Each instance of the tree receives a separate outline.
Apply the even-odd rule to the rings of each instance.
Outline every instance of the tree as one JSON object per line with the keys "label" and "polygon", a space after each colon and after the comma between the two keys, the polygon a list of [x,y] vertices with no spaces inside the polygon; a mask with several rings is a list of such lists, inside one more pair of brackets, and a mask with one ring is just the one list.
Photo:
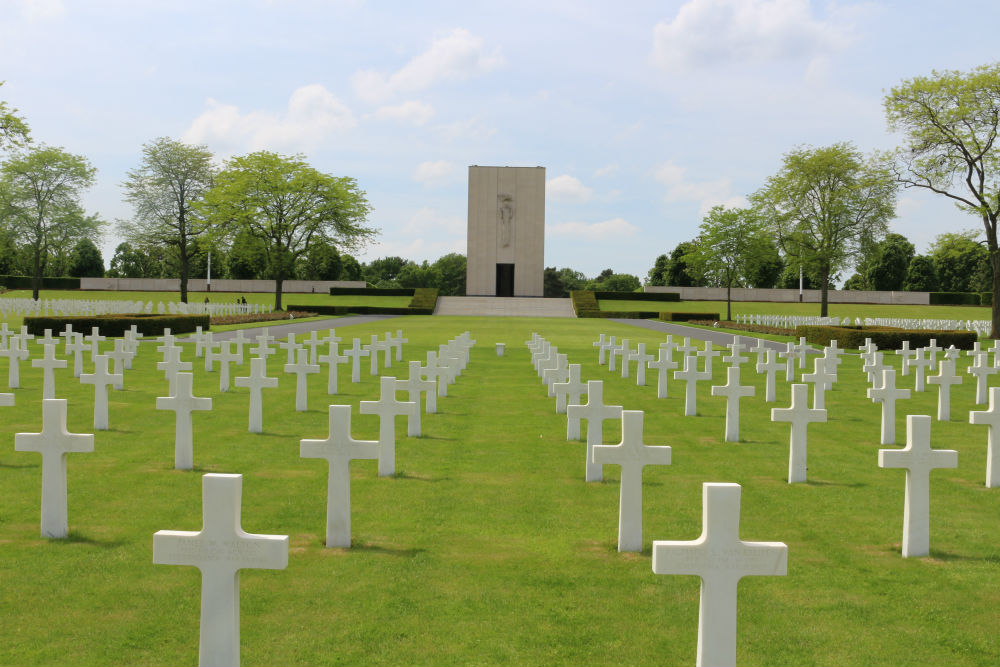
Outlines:
{"label": "tree", "polygon": [[334,246],[325,242],[318,241],[313,243],[300,263],[298,270],[299,278],[303,280],[320,280],[327,281],[339,279],[342,268],[342,264],[340,255]]}
{"label": "tree", "polygon": [[[31,141],[29,128],[27,124],[18,114],[16,109],[11,108],[4,102],[0,100],[0,150],[5,150],[22,147]],[[4,82],[0,82],[1,87]]]}
{"label": "tree", "polygon": [[347,281],[359,281],[363,279],[362,272],[362,268],[359,262],[353,256],[346,254],[341,254],[342,267],[339,279]]}
{"label": "tree", "polygon": [[700,233],[693,245],[693,249],[685,258],[687,264],[713,284],[727,287],[727,309],[726,320],[731,322],[731,289],[733,285],[747,282],[744,271],[750,263],[755,253],[760,252],[767,246],[762,242],[764,233],[764,225],[754,210],[743,208],[727,209],[723,206],[715,206],[708,213],[699,227]]}
{"label": "tree", "polygon": [[187,302],[187,289],[191,259],[198,251],[197,238],[207,230],[195,213],[194,206],[212,185],[214,173],[211,154],[205,146],[193,146],[162,137],[143,145],[141,165],[128,173],[124,182],[125,198],[134,208],[134,220],[118,222],[118,230],[122,237],[136,245],[161,245],[176,248],[179,263],[180,297],[182,302]]}
{"label": "tree", "polygon": [[777,246],[772,239],[768,238],[764,235],[759,235],[754,240],[755,246],[749,254],[746,264],[743,268],[743,276],[748,286],[756,288],[766,289],[775,288],[784,270],[784,264]]}
{"label": "tree", "polygon": [[597,291],[634,292],[640,289],[641,283],[638,277],[631,274],[626,274],[613,273],[605,276],[597,282],[594,288]]}
{"label": "tree", "polygon": [[916,255],[910,262],[903,285],[904,291],[938,291],[938,280],[933,260],[929,257],[922,255]]}
{"label": "tree", "polygon": [[244,229],[263,242],[268,276],[275,281],[275,309],[282,309],[282,282],[293,274],[295,263],[317,241],[351,249],[363,245],[375,234],[375,230],[364,226],[370,209],[365,193],[358,188],[355,179],[325,174],[308,165],[301,156],[288,157],[265,151],[229,159],[224,170],[218,174],[215,185],[205,193],[203,202],[197,205],[217,234],[232,234]]}
{"label": "tree", "polygon": [[915,247],[902,235],[895,233],[890,233],[882,240],[874,245],[862,277],[866,289],[881,291],[897,291],[903,288],[908,267],[915,253]]}
{"label": "tree", "polygon": [[414,262],[408,262],[399,272],[396,279],[400,286],[406,288],[417,288],[436,287],[439,280],[439,277],[435,267],[424,261],[421,265]]}
{"label": "tree", "polygon": [[73,247],[71,242],[84,238],[98,238],[102,223],[95,217],[85,215],[79,203],[81,193],[93,184],[96,171],[84,157],[73,155],[57,147],[40,146],[17,154],[0,168],[0,213],[14,237],[30,249],[33,299],[38,299],[45,260],[53,248],[67,249]]}
{"label": "tree", "polygon": [[663,286],[668,285],[666,281],[670,263],[670,258],[665,254],[661,254],[655,259],[653,267],[649,271],[647,275],[647,284],[651,286]]}
{"label": "tree", "polygon": [[545,267],[543,275],[543,296],[547,298],[561,298],[567,296],[566,292],[558,271],[555,267]]}
{"label": "tree", "polygon": [[694,242],[689,241],[678,244],[670,254],[670,263],[665,275],[665,285],[680,287],[692,286],[696,286],[697,282],[696,278],[690,272],[685,258],[694,248]]}
{"label": "tree", "polygon": [[116,248],[106,275],[110,277],[121,278],[148,278],[158,274],[156,261],[141,248],[137,248],[126,242],[122,242]]}
{"label": "tree", "polygon": [[382,282],[395,281],[399,273],[402,269],[407,264],[407,260],[398,256],[391,256],[373,260],[363,267],[363,276],[367,283],[376,284]]}
{"label": "tree", "polygon": [[903,144],[894,152],[892,162],[897,180],[906,188],[922,188],[951,199],[962,210],[977,216],[983,224],[992,277],[992,317],[991,338],[1000,337],[1000,250],[998,246],[997,223],[1000,216],[1000,150],[996,142],[1000,125],[1000,62],[976,68],[967,73],[956,71],[932,72],[930,76],[905,80],[885,95],[884,104],[889,130],[903,133]]}
{"label": "tree", "polygon": [[852,144],[846,142],[819,148],[799,148],[785,154],[781,171],[768,179],[765,186],[750,197],[771,223],[773,232],[785,253],[818,275],[821,289],[821,316],[828,316],[828,293],[832,277],[840,270],[850,265],[864,242],[877,240],[886,234],[888,221],[895,216],[896,185],[888,170],[863,156]]}
{"label": "tree", "polygon": [[437,275],[439,294],[443,296],[464,296],[466,291],[467,265],[467,257],[459,253],[449,253],[440,258],[432,265]]}
{"label": "tree", "polygon": [[928,253],[934,265],[939,291],[948,292],[964,292],[979,291],[977,282],[972,281],[974,277],[988,270],[989,258],[987,250],[976,240],[979,235],[975,229],[957,233],[943,233],[938,235],[930,247]]}
{"label": "tree", "polygon": [[68,275],[74,277],[103,277],[105,273],[103,259],[100,251],[94,242],[86,238],[80,240],[73,249],[69,262]]}
{"label": "tree", "polygon": [[266,257],[264,242],[258,238],[248,229],[240,229],[235,235],[231,243],[229,252],[226,258],[226,269],[228,277],[232,279],[245,280],[261,278],[265,269]]}

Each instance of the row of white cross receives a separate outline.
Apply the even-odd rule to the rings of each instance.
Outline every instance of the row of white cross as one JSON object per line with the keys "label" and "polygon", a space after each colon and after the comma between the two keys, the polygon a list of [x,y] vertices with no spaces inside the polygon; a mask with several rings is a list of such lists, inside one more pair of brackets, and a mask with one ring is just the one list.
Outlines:
{"label": "row of white cross", "polygon": [[853,322],[850,318],[781,315],[773,314],[745,314],[736,316],[737,323],[790,329],[800,326],[849,326],[888,327],[910,330],[939,331],[946,330],[974,331],[979,337],[986,336],[990,331],[992,323],[988,320],[959,320],[916,318],[854,318]]}
{"label": "row of white cross", "polygon": [[0,313],[5,318],[12,316],[90,316],[112,314],[128,314],[145,313],[172,314],[224,315],[269,313],[273,311],[273,304],[247,304],[235,302],[186,303],[182,302],[159,302],[154,306],[153,301],[57,299],[48,299],[12,298],[0,298]]}

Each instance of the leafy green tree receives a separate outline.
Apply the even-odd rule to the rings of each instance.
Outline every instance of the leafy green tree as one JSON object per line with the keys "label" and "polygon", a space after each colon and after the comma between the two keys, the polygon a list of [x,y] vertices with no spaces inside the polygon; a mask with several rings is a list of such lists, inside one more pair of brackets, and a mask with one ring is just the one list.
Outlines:
{"label": "leafy green tree", "polygon": [[647,275],[647,284],[651,286],[663,286],[667,285],[667,278],[670,262],[670,258],[665,254],[661,254],[655,259],[654,264]]}
{"label": "leafy green tree", "polygon": [[928,292],[939,291],[938,279],[933,260],[930,257],[922,255],[916,255],[909,264],[903,286],[904,291],[924,291]]}
{"label": "leafy green tree", "polygon": [[594,290],[601,291],[634,292],[640,289],[641,283],[638,277],[631,274],[612,273],[609,275],[605,275],[595,284]]}
{"label": "leafy green tree", "polygon": [[1000,149],[996,141],[1000,125],[1000,63],[978,67],[967,73],[952,71],[933,72],[928,76],[905,80],[885,94],[884,107],[890,130],[903,134],[903,144],[892,155],[896,179],[905,187],[925,189],[951,199],[963,210],[978,217],[983,224],[992,277],[992,317],[991,338],[1000,338],[1000,248],[998,244],[997,223],[1000,216]]}
{"label": "leafy green tree", "polygon": [[690,271],[685,258],[694,248],[695,243],[691,241],[679,243],[671,252],[670,257],[670,262],[665,275],[665,284],[671,286],[679,287],[694,286],[698,286],[698,282],[696,278]]}
{"label": "leafy green tree", "polygon": [[888,233],[886,237],[874,245],[870,260],[867,264],[863,278],[866,289],[881,291],[897,291],[902,289],[909,264],[915,254],[915,247],[902,235],[895,233]]}
{"label": "leafy green tree", "polygon": [[746,284],[751,287],[765,289],[775,288],[784,270],[784,263],[777,246],[772,239],[760,234],[754,240],[755,247],[750,251],[746,264],[743,268],[743,274]]}
{"label": "leafy green tree", "polygon": [[708,280],[710,284],[727,287],[727,321],[731,321],[731,289],[733,285],[747,284],[745,272],[755,254],[766,248],[763,223],[754,210],[743,208],[728,209],[723,206],[714,206],[704,218],[699,228],[700,232],[691,251],[685,258],[688,266]]}
{"label": "leafy green tree", "polygon": [[443,296],[464,296],[466,291],[467,257],[459,253],[449,253],[439,258],[433,265],[437,275],[439,294]]}
{"label": "leafy green tree", "polygon": [[352,256],[348,254],[341,254],[341,260],[342,266],[340,275],[338,279],[348,281],[359,281],[363,279],[361,264]]}
{"label": "leafy green tree", "polygon": [[436,287],[439,281],[439,276],[436,268],[425,260],[420,264],[410,261],[401,269],[397,275],[396,280],[401,287],[410,288]]}
{"label": "leafy green tree", "polygon": [[828,291],[833,277],[856,258],[862,243],[880,239],[887,232],[887,222],[894,217],[896,185],[888,170],[863,156],[852,144],[846,142],[819,148],[799,148],[785,154],[781,171],[768,179],[766,185],[750,198],[772,225],[772,230],[785,253],[815,272],[819,279],[821,294],[820,316],[828,316]]}
{"label": "leafy green tree", "polygon": [[407,260],[398,256],[388,256],[390,257],[378,258],[363,266],[363,276],[366,281],[374,285],[381,282],[392,281],[396,281],[398,274],[407,263]]}
{"label": "leafy green tree", "polygon": [[[7,150],[13,148],[20,148],[31,142],[29,127],[22,117],[18,115],[17,109],[11,108],[4,102],[0,100],[0,150]],[[1,87],[4,82],[0,82]]]}
{"label": "leafy green tree", "polygon": [[205,193],[203,202],[197,205],[217,234],[233,235],[240,230],[247,230],[263,242],[268,278],[275,280],[275,309],[282,309],[282,281],[293,275],[295,263],[315,243],[321,241],[349,249],[363,245],[375,234],[375,230],[364,226],[371,207],[354,179],[325,174],[308,165],[301,156],[286,157],[267,151],[231,158],[217,176],[215,185]]}
{"label": "leafy green tree", "polygon": [[342,263],[340,255],[335,247],[328,243],[320,241],[313,243],[299,264],[298,271],[299,278],[303,280],[338,280],[342,270]]}
{"label": "leafy green tree", "polygon": [[134,208],[134,219],[119,222],[117,226],[120,235],[135,245],[167,246],[176,249],[179,271],[181,301],[187,303],[187,289],[191,260],[198,252],[197,239],[208,229],[198,218],[194,206],[212,185],[214,174],[211,154],[205,146],[194,146],[163,137],[143,145],[141,165],[137,168],[129,171],[123,185],[126,199]]}
{"label": "leafy green tree", "polygon": [[545,267],[543,275],[543,296],[547,298],[564,298],[567,294],[558,271],[555,267]]}
{"label": "leafy green tree", "polygon": [[6,230],[0,229],[0,275],[14,275],[18,250],[14,238],[13,234]]}
{"label": "leafy green tree", "polygon": [[103,277],[105,273],[103,259],[100,251],[94,242],[85,238],[78,241],[70,256],[68,275],[74,277]]}
{"label": "leafy green tree", "polygon": [[962,292],[979,291],[973,283],[973,278],[976,273],[984,270],[983,264],[989,265],[988,251],[977,240],[978,232],[973,230],[963,232],[939,234],[931,245],[928,253],[933,262],[938,281],[939,292]]}
{"label": "leafy green tree", "polygon": [[122,242],[116,248],[106,275],[110,277],[123,278],[150,278],[158,276],[158,262],[141,248],[137,248],[126,242]]}
{"label": "leafy green tree", "polygon": [[266,268],[266,254],[264,242],[253,234],[250,229],[245,228],[238,230],[232,241],[226,260],[227,276],[232,279],[242,280],[259,279]]}
{"label": "leafy green tree", "polygon": [[74,242],[83,238],[98,239],[102,223],[94,216],[86,216],[79,202],[82,193],[94,183],[96,171],[84,157],[73,155],[57,147],[40,146],[17,153],[0,168],[0,212],[8,228],[23,245],[30,249],[33,299],[38,299],[45,261],[52,249],[71,249]]}
{"label": "leafy green tree", "polygon": [[864,291],[869,289],[867,284],[860,274],[854,273],[851,277],[846,280],[842,288],[843,290]]}

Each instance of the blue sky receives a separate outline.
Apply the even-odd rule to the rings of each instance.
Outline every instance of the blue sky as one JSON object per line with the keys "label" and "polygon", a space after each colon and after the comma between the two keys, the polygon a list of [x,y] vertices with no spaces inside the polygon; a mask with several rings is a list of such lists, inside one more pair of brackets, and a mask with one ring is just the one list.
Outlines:
{"label": "blue sky", "polygon": [[[714,204],[738,205],[780,167],[782,154],[798,146],[851,141],[864,151],[892,148],[898,140],[887,132],[882,107],[883,91],[911,77],[943,69],[965,70],[997,60],[995,27],[1000,21],[1000,3],[964,0],[959,11],[946,10],[941,2],[810,2],[806,0],[689,0],[685,2],[387,2],[284,0],[0,0],[0,97],[25,115],[37,140],[87,156],[99,170],[98,183],[85,197],[85,206],[109,221],[130,217],[119,186],[127,170],[137,165],[142,144],[162,135],[207,145],[221,159],[261,149],[303,154],[322,171],[356,178],[375,209],[369,221],[382,232],[360,259],[396,254],[418,261],[465,249],[468,165],[546,166],[546,266],[570,266],[592,276],[606,268],[645,276],[657,255],[694,236],[703,214]],[[933,194],[902,191],[893,228],[924,250],[937,233],[979,227],[979,222]],[[103,244],[106,263],[118,241],[111,226]]]}

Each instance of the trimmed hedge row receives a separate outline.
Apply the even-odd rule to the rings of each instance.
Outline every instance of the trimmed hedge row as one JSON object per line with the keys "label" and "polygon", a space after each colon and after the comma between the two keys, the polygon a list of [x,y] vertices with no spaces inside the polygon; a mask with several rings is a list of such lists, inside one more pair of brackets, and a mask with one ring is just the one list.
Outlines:
{"label": "trimmed hedge row", "polygon": [[663,314],[652,311],[602,311],[604,310],[592,311],[587,310],[582,314],[577,317],[586,318],[617,319],[655,319]]}
{"label": "trimmed hedge row", "polygon": [[101,335],[112,337],[120,337],[134,324],[138,332],[146,336],[161,336],[166,328],[170,329],[172,334],[177,334],[194,332],[199,325],[204,332],[210,329],[210,317],[206,315],[164,315],[136,313],[138,314],[112,314],[96,316],[24,316],[24,324],[31,335],[42,336],[47,328],[54,332],[63,331],[69,323],[74,330],[88,335],[93,327],[98,327]]}
{"label": "trimmed hedge row", "polygon": [[984,292],[980,294],[980,305],[985,306],[992,306],[992,292]]}
{"label": "trimmed hedge row", "polygon": [[416,288],[412,299],[409,305],[410,310],[422,311],[414,314],[432,314],[435,309],[439,293],[438,288]]}
{"label": "trimmed hedge row", "polygon": [[[57,290],[79,290],[81,282],[80,278],[70,277],[42,277],[40,285],[42,289]],[[20,276],[0,275],[0,285],[9,289],[32,289],[33,285],[33,278],[29,276]]]}
{"label": "trimmed hedge row", "polygon": [[386,296],[413,296],[416,288],[392,288],[382,289],[365,287],[363,288],[331,287],[330,292],[331,296],[342,295]]}
{"label": "trimmed hedge row", "polygon": [[672,292],[661,293],[659,292],[626,292],[604,291],[594,291],[596,300],[627,300],[644,301],[667,302],[680,302],[680,294]]}
{"label": "trimmed hedge row", "polygon": [[929,301],[930,305],[981,305],[981,295],[977,292],[929,292]]}
{"label": "trimmed hedge row", "polygon": [[924,347],[930,344],[930,339],[935,339],[937,344],[942,347],[954,346],[959,349],[972,349],[978,337],[974,332],[920,330],[908,330],[885,327],[843,327],[808,325],[795,327],[796,337],[805,337],[807,342],[827,347],[832,340],[837,340],[840,348],[847,349],[855,349],[864,345],[866,338],[870,338],[880,349],[902,349],[903,342],[908,340],[912,348]]}
{"label": "trimmed hedge row", "polygon": [[594,292],[586,290],[575,290],[570,292],[571,302],[576,313],[577,317],[599,317],[599,315],[590,314],[601,312]]}
{"label": "trimmed hedge row", "polygon": [[[378,296],[388,296],[387,292],[409,292],[413,297],[408,306],[351,306],[329,305],[288,305],[287,310],[301,310],[324,315],[375,314],[408,315],[430,315],[434,312],[438,296],[438,288],[416,288],[407,290],[361,290],[362,293],[369,294],[376,292]],[[335,289],[360,289],[358,288],[330,288]],[[396,297],[405,294],[395,294]]]}
{"label": "trimmed hedge row", "polygon": [[660,314],[659,320],[673,322],[684,322],[694,320],[719,321],[720,317],[718,313],[700,313],[678,312],[665,312]]}

